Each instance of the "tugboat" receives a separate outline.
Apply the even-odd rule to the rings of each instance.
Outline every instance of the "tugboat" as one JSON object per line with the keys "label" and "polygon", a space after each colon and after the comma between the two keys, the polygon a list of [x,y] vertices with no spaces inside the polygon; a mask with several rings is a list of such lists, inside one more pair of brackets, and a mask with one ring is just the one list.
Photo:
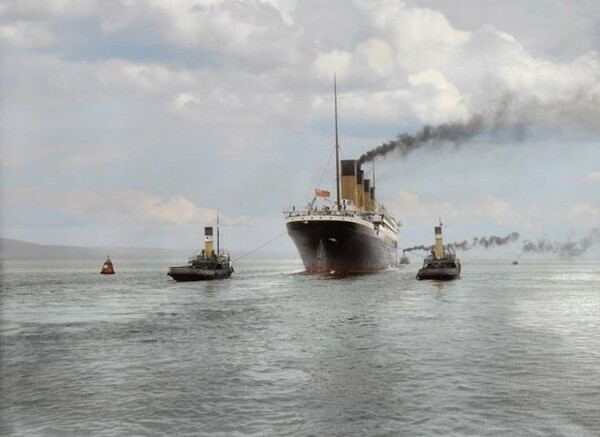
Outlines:
{"label": "tugboat", "polygon": [[213,250],[213,227],[205,227],[205,246],[201,253],[195,257],[190,258],[187,266],[183,266],[169,267],[167,275],[177,281],[193,281],[212,280],[229,278],[234,271],[231,259],[229,254],[219,249],[219,232],[217,226],[217,251]]}
{"label": "tugboat", "polygon": [[410,260],[409,259],[406,255],[404,251],[400,259],[399,264],[410,264]]}
{"label": "tugboat", "polygon": [[100,274],[115,274],[114,268],[111,259],[110,261],[110,256],[107,256],[107,258],[103,265],[102,266]]}
{"label": "tugboat", "polygon": [[443,245],[442,234],[442,222],[439,226],[434,227],[435,235],[435,245],[430,254],[424,261],[423,266],[418,272],[416,276],[418,280],[426,279],[449,280],[460,278],[461,268],[460,261],[453,250],[445,249]]}

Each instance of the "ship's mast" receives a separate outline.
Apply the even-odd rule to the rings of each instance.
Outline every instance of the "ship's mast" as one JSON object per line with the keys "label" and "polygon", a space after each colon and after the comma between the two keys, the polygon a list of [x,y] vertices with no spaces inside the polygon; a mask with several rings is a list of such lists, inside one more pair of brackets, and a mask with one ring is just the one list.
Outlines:
{"label": "ship's mast", "polygon": [[337,209],[341,211],[340,183],[340,169],[339,148],[340,150],[338,139],[338,127],[337,104],[337,91],[336,76],[334,73],[334,98],[335,132],[335,141],[336,163],[336,189]]}

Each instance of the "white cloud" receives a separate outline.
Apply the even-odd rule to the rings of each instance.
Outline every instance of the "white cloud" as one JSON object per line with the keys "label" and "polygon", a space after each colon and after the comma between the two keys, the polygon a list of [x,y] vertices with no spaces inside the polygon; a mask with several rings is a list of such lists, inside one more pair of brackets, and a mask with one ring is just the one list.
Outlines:
{"label": "white cloud", "polygon": [[298,0],[264,0],[265,2],[270,4],[280,12],[284,21],[288,25],[293,25],[294,23],[293,13],[297,7]]}
{"label": "white cloud", "polygon": [[[218,210],[198,206],[182,195],[177,195],[167,198],[153,194],[134,190],[118,190],[114,189],[94,190],[73,189],[67,190],[54,190],[39,188],[27,188],[14,190],[2,190],[2,202],[6,208],[25,207],[29,209],[51,210],[91,224],[120,225],[138,224],[145,226],[162,226],[167,225],[192,226],[196,227],[216,223]],[[231,217],[220,213],[220,224],[226,227],[250,226],[262,223],[261,219],[246,215]]]}
{"label": "white cloud", "polygon": [[97,65],[95,75],[99,83],[105,86],[107,90],[117,88],[127,91],[138,91],[149,94],[171,93],[175,90],[195,85],[197,81],[193,74],[189,70],[172,68],[159,64],[133,62],[118,60],[110,60]]}
{"label": "white cloud", "polygon": [[446,220],[454,221],[460,218],[460,211],[456,205],[449,201],[441,202],[435,202],[423,201],[419,195],[414,193],[403,191],[399,191],[387,204],[392,211],[405,223],[426,223],[436,219],[441,216]]}
{"label": "white cloud", "polygon": [[200,103],[199,99],[192,94],[188,93],[179,93],[175,98],[173,104],[175,110],[184,110],[196,107]]}
{"label": "white cloud", "polygon": [[454,199],[442,202],[422,199],[418,194],[399,190],[394,196],[389,204],[391,210],[398,214],[405,223],[413,224],[430,222],[440,216],[445,222],[471,226],[477,226],[487,223],[494,223],[500,226],[514,228],[519,231],[527,230],[537,232],[543,232],[546,228],[559,225],[575,228],[585,229],[598,226],[600,222],[600,207],[585,202],[581,202],[556,208],[551,205],[544,206],[532,204],[520,207],[512,205],[509,201],[486,194],[475,195],[462,199]]}
{"label": "white cloud", "polygon": [[352,54],[348,52],[338,50],[325,53],[319,53],[314,60],[312,69],[321,77],[331,79],[333,73],[336,73],[341,78],[348,75],[351,69],[352,58],[353,58]]}
{"label": "white cloud", "polygon": [[75,17],[88,17],[97,15],[102,8],[102,3],[95,0],[46,0],[42,1],[34,0],[28,0],[10,1],[3,3],[6,14],[16,14],[46,16]]}
{"label": "white cloud", "polygon": [[567,223],[576,224],[579,226],[592,227],[596,227],[600,225],[600,206],[594,206],[588,203],[578,203],[569,206],[564,212]]}
{"label": "white cloud", "polygon": [[456,121],[466,121],[471,114],[465,103],[465,100],[458,89],[448,81],[440,72],[432,70],[428,70],[417,74],[410,75],[408,79],[412,87],[412,106],[416,115],[425,123],[429,123],[438,124],[443,122]]}
{"label": "white cloud", "polygon": [[474,221],[479,221],[492,220],[497,223],[503,225],[516,225],[523,222],[522,218],[507,201],[496,198],[490,195],[483,194],[473,197],[470,203],[466,205],[467,214],[472,216]]}
{"label": "white cloud", "polygon": [[11,24],[0,25],[0,40],[16,47],[29,49],[36,48],[41,48],[50,46],[55,43],[56,38],[46,23],[34,22],[23,22],[21,21]]}
{"label": "white cloud", "polygon": [[589,172],[584,178],[584,181],[587,182],[592,183],[596,183],[600,182],[600,171]]}
{"label": "white cloud", "polygon": [[505,226],[530,225],[524,218],[522,211],[517,211],[506,201],[487,194],[483,194],[461,199],[455,199],[439,202],[441,201],[424,200],[417,194],[404,191],[399,191],[392,199],[389,205],[405,222],[418,223],[429,222],[440,217],[445,221],[467,225],[474,225],[489,221]]}
{"label": "white cloud", "polygon": [[411,94],[407,91],[400,89],[377,92],[364,92],[351,94],[348,99],[350,101],[342,103],[350,109],[350,115],[352,119],[371,122],[380,122],[396,123],[409,113]]}
{"label": "white cloud", "polygon": [[367,8],[376,29],[386,35],[394,49],[397,64],[406,71],[415,72],[428,68],[438,68],[446,64],[458,48],[470,40],[471,34],[454,28],[442,14],[432,9],[407,7],[404,3],[390,0],[379,2],[369,2]]}
{"label": "white cloud", "polygon": [[267,2],[256,0],[243,2],[225,1],[206,1],[182,0],[175,2],[153,1],[151,3],[154,11],[162,11],[161,31],[168,42],[176,46],[191,49],[205,50],[206,53],[194,52],[190,55],[200,57],[217,55],[219,59],[243,69],[268,68],[275,68],[283,63],[296,63],[304,56],[297,50],[299,33],[292,23],[290,18]]}
{"label": "white cloud", "polygon": [[159,223],[188,224],[201,223],[208,220],[214,216],[214,211],[196,207],[196,206],[183,196],[178,196],[166,200],[152,196],[142,196],[139,198],[133,195],[133,204],[137,210],[132,211],[134,216],[139,215],[142,222]]}
{"label": "white cloud", "polygon": [[155,7],[163,9],[170,17],[171,21],[168,36],[172,41],[189,46],[212,46],[219,41],[228,43],[242,43],[254,34],[260,32],[260,27],[254,25],[249,21],[239,19],[233,15],[227,6],[221,7],[222,2],[208,2],[181,1],[177,2],[155,2]]}
{"label": "white cloud", "polygon": [[143,192],[128,190],[52,190],[40,188],[29,188],[31,189],[4,190],[2,199],[7,207],[22,207],[54,210],[80,220],[106,224],[139,223],[146,225],[151,224],[199,224],[212,221],[216,218],[216,211],[210,209],[198,207],[181,195],[167,199]]}
{"label": "white cloud", "polygon": [[393,50],[386,41],[376,38],[371,38],[358,45],[356,52],[356,63],[359,65],[365,65],[369,73],[381,77],[386,77],[391,75],[394,69],[394,65]]}
{"label": "white cloud", "polygon": [[510,90],[522,91],[542,102],[555,101],[559,95],[562,99],[571,97],[582,91],[598,86],[598,81],[600,77],[600,58],[595,55],[584,55],[574,60],[570,63],[560,64],[536,59],[524,54],[519,60],[508,65],[498,65],[498,75]]}
{"label": "white cloud", "polygon": [[557,62],[534,57],[513,37],[506,34],[488,25],[479,28],[443,72],[469,99],[475,111],[497,111],[502,107],[504,98],[509,95],[511,105],[503,108],[505,117],[509,117],[513,121],[524,123],[538,122],[576,126],[600,127],[600,58],[597,53],[583,54],[568,62]]}

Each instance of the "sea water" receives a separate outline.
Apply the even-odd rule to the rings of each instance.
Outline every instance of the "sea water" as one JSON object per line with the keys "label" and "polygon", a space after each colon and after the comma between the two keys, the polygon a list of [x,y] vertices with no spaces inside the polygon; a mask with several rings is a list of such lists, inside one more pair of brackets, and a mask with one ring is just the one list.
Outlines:
{"label": "sea water", "polygon": [[0,434],[7,436],[170,436],[289,435],[298,436],[443,435],[600,436],[600,271],[597,260],[553,261],[463,261],[462,279],[448,282],[415,281],[416,263],[375,274],[343,278],[303,274],[299,260],[242,260],[231,279],[211,282],[174,283],[165,273],[177,260],[135,262],[114,260],[116,275],[99,275],[99,261],[3,262],[0,301],[1,378],[0,383]]}

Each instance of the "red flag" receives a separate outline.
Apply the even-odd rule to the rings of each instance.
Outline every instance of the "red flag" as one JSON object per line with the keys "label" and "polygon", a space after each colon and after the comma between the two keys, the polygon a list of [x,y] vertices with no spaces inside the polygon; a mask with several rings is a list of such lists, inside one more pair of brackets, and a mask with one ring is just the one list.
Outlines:
{"label": "red flag", "polygon": [[320,197],[326,197],[324,198],[330,197],[330,192],[326,190],[319,189],[315,189],[315,196]]}

